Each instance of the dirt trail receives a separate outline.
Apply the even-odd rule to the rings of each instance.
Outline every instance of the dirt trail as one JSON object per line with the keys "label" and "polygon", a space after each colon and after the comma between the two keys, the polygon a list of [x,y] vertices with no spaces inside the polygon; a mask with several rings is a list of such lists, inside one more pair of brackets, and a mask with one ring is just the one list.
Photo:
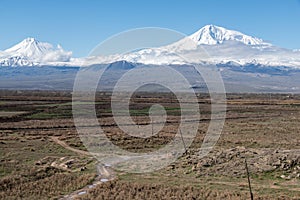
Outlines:
{"label": "dirt trail", "polygon": [[[72,193],[61,198],[61,200],[70,200],[74,199],[79,196],[87,193],[88,191],[89,190],[104,182],[110,181],[115,179],[115,176],[116,178],[114,171],[108,166],[104,166],[106,165],[99,164],[98,166],[97,164],[98,177],[96,177],[94,182],[92,184],[88,185],[83,188],[73,192]],[[69,150],[79,154],[81,155],[92,156],[93,154],[89,152],[73,148],[74,147],[71,147],[63,141],[59,140],[59,138],[57,137],[51,136],[53,137],[50,137],[54,142]]]}
{"label": "dirt trail", "polygon": [[96,187],[97,185],[102,184],[105,182],[111,181],[115,179],[116,177],[114,171],[110,168],[106,166],[102,165],[98,165],[97,167],[98,171],[98,177],[96,177],[93,183],[89,185],[85,186],[85,187],[73,192],[70,194],[63,196],[65,197],[60,198],[60,200],[71,200],[75,199],[80,196],[85,194],[90,190]]}
{"label": "dirt trail", "polygon": [[59,140],[58,137],[51,136],[50,138],[56,143],[60,145],[66,149],[67,149],[76,153],[77,153],[81,155],[85,155],[89,156],[94,155],[89,152],[77,149],[74,148],[70,146],[63,141]]}

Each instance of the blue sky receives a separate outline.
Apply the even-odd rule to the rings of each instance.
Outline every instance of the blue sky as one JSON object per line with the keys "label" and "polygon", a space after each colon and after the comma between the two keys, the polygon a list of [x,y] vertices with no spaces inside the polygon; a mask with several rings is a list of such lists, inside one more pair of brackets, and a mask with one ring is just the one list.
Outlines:
{"label": "blue sky", "polygon": [[0,0],[0,49],[3,50],[17,43],[27,37],[34,37],[41,41],[45,41],[54,44],[61,44],[64,49],[73,51],[74,57],[86,56],[90,51],[94,47],[100,42],[112,35],[129,29],[143,27],[161,27],[173,29],[187,34],[191,34],[207,24],[213,24],[240,31],[253,36],[259,37],[276,45],[292,49],[300,49],[300,0],[196,0],[95,0]]}

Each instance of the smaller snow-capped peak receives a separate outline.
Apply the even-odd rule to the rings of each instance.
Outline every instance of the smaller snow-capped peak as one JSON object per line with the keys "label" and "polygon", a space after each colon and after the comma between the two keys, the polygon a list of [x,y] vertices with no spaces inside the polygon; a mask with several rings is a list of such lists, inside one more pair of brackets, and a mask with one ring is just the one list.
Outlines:
{"label": "smaller snow-capped peak", "polygon": [[42,43],[37,40],[34,38],[26,38],[21,42],[10,48],[4,51],[7,53],[12,53],[17,54],[28,57],[37,57],[41,56],[49,51],[53,49],[52,45],[47,43]]}
{"label": "smaller snow-capped peak", "polygon": [[35,62],[62,62],[69,61],[71,57],[72,53],[73,52],[68,52],[63,50],[63,48],[59,45],[56,46],[58,47],[52,47],[54,46],[50,44],[45,42],[41,42],[34,38],[27,38],[22,41],[14,46],[10,48],[5,50],[4,53],[10,57],[25,57],[29,60]]}
{"label": "smaller snow-capped peak", "polygon": [[231,30],[229,30],[225,28],[213,25],[207,25],[202,28],[193,34],[189,36],[189,38],[196,42],[199,45],[212,45],[221,44],[226,41],[234,41],[241,42],[247,45],[266,45],[269,43],[266,43],[261,39],[255,37],[249,36],[237,31]]}

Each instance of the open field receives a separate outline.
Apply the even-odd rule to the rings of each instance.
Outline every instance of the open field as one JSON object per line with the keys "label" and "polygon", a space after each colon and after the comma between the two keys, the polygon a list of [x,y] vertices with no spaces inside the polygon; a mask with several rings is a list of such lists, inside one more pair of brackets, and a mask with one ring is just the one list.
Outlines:
{"label": "open field", "polygon": [[[86,150],[78,136],[72,117],[72,95],[68,92],[14,91],[0,91],[0,152],[1,156],[0,169],[0,199],[58,199],[70,194],[77,199],[249,199],[248,185],[245,168],[245,159],[247,159],[250,172],[252,187],[255,199],[300,199],[300,95],[272,94],[228,94],[226,122],[220,139],[211,153],[203,159],[199,159],[197,155],[207,129],[210,117],[210,101],[208,96],[204,94],[199,96],[199,105],[201,112],[198,134],[187,152],[174,163],[167,167],[155,172],[143,174],[132,174],[121,172],[115,172],[114,180],[99,184],[78,195],[81,188],[85,188],[97,180],[96,170],[97,162]],[[177,101],[171,94],[140,94],[133,97],[130,107],[130,113],[135,122],[141,125],[149,123],[148,111],[152,104],[162,104],[166,109],[168,122],[159,134],[147,139],[135,138],[123,133],[121,129],[117,127],[112,117],[109,94],[97,94],[95,106],[100,123],[107,136],[115,144],[131,152],[148,152],[159,148],[171,141],[178,127],[181,110]]]}

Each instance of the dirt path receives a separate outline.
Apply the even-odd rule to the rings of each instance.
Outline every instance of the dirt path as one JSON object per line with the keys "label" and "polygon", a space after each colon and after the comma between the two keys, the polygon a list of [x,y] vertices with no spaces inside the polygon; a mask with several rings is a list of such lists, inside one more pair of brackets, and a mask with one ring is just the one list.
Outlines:
{"label": "dirt path", "polygon": [[77,149],[74,148],[70,146],[63,141],[59,140],[58,137],[51,136],[50,138],[56,143],[63,147],[64,147],[64,148],[79,154],[82,155],[93,156],[91,155],[94,155],[89,152]]}
{"label": "dirt path", "polygon": [[70,194],[63,196],[65,197],[60,198],[60,200],[71,200],[75,199],[80,196],[85,194],[90,190],[96,187],[96,186],[105,182],[111,181],[115,179],[116,178],[115,174],[113,170],[107,166],[102,165],[98,165],[97,167],[98,173],[98,177],[96,177],[93,183],[89,185],[85,186],[85,187],[73,192]]}
{"label": "dirt path", "polygon": [[[99,164],[98,166],[97,164],[98,177],[96,177],[93,183],[84,187],[84,188],[78,190],[73,192],[72,193],[61,198],[61,200],[70,200],[74,199],[79,196],[87,193],[88,191],[89,190],[104,182],[110,181],[115,179],[116,177],[114,171],[108,166],[104,166],[106,165]],[[56,143],[65,148],[73,152],[77,153],[81,155],[92,156],[93,154],[89,152],[77,149],[74,148],[70,146],[63,141],[59,140],[59,138],[57,137],[51,136],[50,138]]]}

